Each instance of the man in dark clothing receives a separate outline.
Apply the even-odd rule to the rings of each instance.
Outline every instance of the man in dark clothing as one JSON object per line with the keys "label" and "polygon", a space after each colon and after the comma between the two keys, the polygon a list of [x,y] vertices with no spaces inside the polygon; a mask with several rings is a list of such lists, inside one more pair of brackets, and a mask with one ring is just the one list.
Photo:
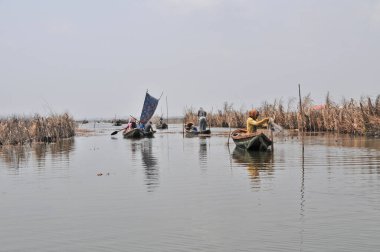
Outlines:
{"label": "man in dark clothing", "polygon": [[207,126],[206,115],[208,114],[203,110],[202,106],[198,111],[199,129],[201,131],[205,131]]}
{"label": "man in dark clothing", "polygon": [[145,126],[145,132],[147,133],[153,131],[152,123],[150,120]]}

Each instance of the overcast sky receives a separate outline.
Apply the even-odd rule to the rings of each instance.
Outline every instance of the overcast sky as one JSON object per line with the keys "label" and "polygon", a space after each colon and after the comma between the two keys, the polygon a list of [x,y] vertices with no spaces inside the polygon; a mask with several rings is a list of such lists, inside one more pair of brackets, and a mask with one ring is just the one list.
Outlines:
{"label": "overcast sky", "polygon": [[143,0],[97,1],[91,0],[37,1],[0,0],[0,117],[11,114],[58,113],[67,111],[76,118],[109,118],[140,114],[146,90],[157,97],[164,92],[156,113],[166,110],[164,97],[168,98],[169,116],[182,115],[185,106],[203,107],[207,110],[221,108],[224,101],[234,103],[236,108],[258,106],[265,100],[272,101],[276,98],[287,99],[298,95],[297,84],[301,84],[303,94],[311,93],[316,103],[321,103],[328,91],[337,102],[343,97],[358,98],[362,95],[377,96],[380,92],[380,1],[372,0],[283,0]]}

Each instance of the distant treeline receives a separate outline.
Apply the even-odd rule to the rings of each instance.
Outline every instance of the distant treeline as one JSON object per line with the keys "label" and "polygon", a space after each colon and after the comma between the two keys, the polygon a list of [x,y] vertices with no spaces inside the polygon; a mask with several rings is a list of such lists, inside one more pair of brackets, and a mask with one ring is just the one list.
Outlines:
{"label": "distant treeline", "polygon": [[8,118],[0,119],[0,145],[14,145],[35,142],[55,142],[62,139],[73,137],[75,133],[76,124],[73,118],[66,113],[59,115],[53,115],[46,117],[41,116],[37,114],[33,117],[26,117],[12,116]]}
{"label": "distant treeline", "polygon": [[[361,135],[380,136],[380,95],[374,100],[368,97],[357,100],[352,99],[348,100],[344,99],[339,103],[334,102],[328,93],[323,104],[314,104],[310,94],[302,98],[302,114],[299,104],[299,100],[295,98],[289,99],[285,106],[282,99],[276,99],[273,103],[265,102],[257,109],[260,111],[260,117],[272,117],[276,123],[287,129],[296,129],[308,131],[328,131]],[[225,102],[222,109],[220,109],[215,112],[208,112],[207,119],[209,124],[213,127],[232,127],[241,128],[245,127],[246,120],[248,116],[248,111],[239,110],[235,110],[232,104]],[[192,108],[185,108],[185,122],[197,122],[197,111]]]}

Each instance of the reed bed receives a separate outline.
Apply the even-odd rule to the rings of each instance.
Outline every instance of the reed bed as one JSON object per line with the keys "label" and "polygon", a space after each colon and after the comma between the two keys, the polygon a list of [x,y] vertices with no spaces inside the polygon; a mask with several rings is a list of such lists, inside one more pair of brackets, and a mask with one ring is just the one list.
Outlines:
{"label": "reed bed", "polygon": [[[327,94],[324,104],[317,105],[313,101],[310,94],[302,98],[302,109],[303,113],[301,115],[297,98],[290,98],[285,106],[282,99],[276,99],[273,103],[265,102],[258,108],[262,117],[273,117],[275,122],[286,129],[299,130],[303,130],[309,132],[327,132],[345,133],[357,135],[380,136],[380,94],[375,100],[368,97],[364,97],[359,100],[344,100],[338,104],[331,99],[329,94]],[[245,123],[248,116],[248,111],[238,110],[234,110],[233,105],[225,102],[222,109],[214,113],[212,111],[207,114],[208,123],[213,127],[229,127],[238,128],[245,127]],[[197,122],[197,111],[191,107],[185,109],[185,114],[184,118],[185,122]]]}
{"label": "reed bed", "polygon": [[36,142],[56,142],[62,139],[73,137],[75,133],[76,124],[73,118],[66,113],[59,115],[52,115],[47,117],[43,117],[37,114],[32,118],[13,116],[4,119],[0,119],[0,145],[15,145]]}

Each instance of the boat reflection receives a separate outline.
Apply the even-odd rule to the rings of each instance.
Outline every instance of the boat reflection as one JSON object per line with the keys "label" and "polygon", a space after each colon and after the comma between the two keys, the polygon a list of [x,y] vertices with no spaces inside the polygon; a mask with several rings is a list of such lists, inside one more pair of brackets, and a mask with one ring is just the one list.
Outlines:
{"label": "boat reflection", "polygon": [[145,141],[142,141],[140,151],[141,149],[141,154],[142,164],[145,170],[145,183],[149,192],[153,192],[159,185],[159,172],[158,161],[154,154],[153,150],[152,141],[154,139],[145,139]]}
{"label": "boat reflection", "polygon": [[246,167],[247,170],[252,183],[252,188],[259,188],[260,186],[262,173],[266,175],[264,176],[269,176],[273,174],[273,152],[250,152],[240,148],[235,147],[235,148],[232,154],[232,157],[235,163],[241,166]]}
{"label": "boat reflection", "polygon": [[207,139],[205,138],[199,138],[199,159],[200,167],[203,169],[207,168]]}

